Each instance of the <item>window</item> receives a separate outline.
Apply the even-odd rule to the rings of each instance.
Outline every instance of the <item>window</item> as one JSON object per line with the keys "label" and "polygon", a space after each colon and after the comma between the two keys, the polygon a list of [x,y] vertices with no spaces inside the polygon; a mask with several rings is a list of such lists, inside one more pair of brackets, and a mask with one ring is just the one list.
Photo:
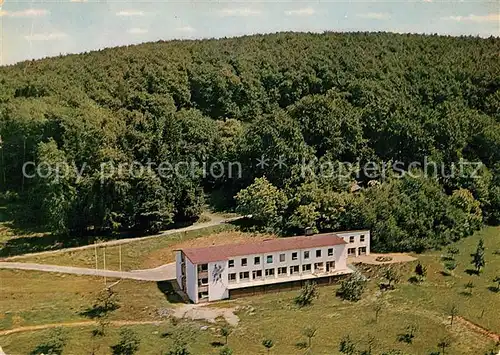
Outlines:
{"label": "window", "polygon": [[278,270],[278,275],[279,277],[283,277],[287,276],[287,268],[285,267],[279,267]]}
{"label": "window", "polygon": [[314,266],[314,272],[318,273],[319,272],[324,272],[323,262],[319,262],[321,263],[315,263]]}
{"label": "window", "polygon": [[292,255],[292,260],[297,260],[298,258],[298,253],[297,252],[293,252]]}
{"label": "window", "polygon": [[365,242],[365,235],[361,235],[360,238],[360,242]]}
{"label": "window", "polygon": [[260,257],[254,257],[254,265],[259,265],[260,263]]}
{"label": "window", "polygon": [[309,251],[305,251],[304,254],[304,259],[309,259],[310,254]]}
{"label": "window", "polygon": [[275,273],[275,269],[273,268],[269,269],[266,269],[265,272],[265,276],[268,277],[274,277]]}
{"label": "window", "polygon": [[202,278],[200,281],[199,285],[206,286],[204,285],[208,285],[208,278]]}
{"label": "window", "polygon": [[350,236],[349,241],[349,243],[354,243],[355,241],[355,237],[354,236]]}
{"label": "window", "polygon": [[366,247],[359,247],[358,250],[358,255],[365,255],[366,253]]}
{"label": "window", "polygon": [[311,272],[311,264],[306,264],[302,265],[302,270],[304,273]]}
{"label": "window", "polygon": [[266,263],[273,263],[273,257],[272,255],[268,255],[266,259]]}
{"label": "window", "polygon": [[234,267],[234,260],[229,260],[228,265],[229,269],[230,268]]}
{"label": "window", "polygon": [[326,272],[333,272],[335,268],[335,261],[331,261],[326,263]]}
{"label": "window", "polygon": [[297,265],[293,266],[291,266],[290,269],[290,275],[299,273],[299,266]]}
{"label": "window", "polygon": [[242,258],[241,261],[241,266],[247,266],[247,258]]}
{"label": "window", "polygon": [[334,255],[333,250],[333,248],[329,248],[328,251],[328,256],[333,256]]}
{"label": "window", "polygon": [[316,258],[320,258],[322,254],[321,250],[319,249],[320,250],[316,250]]}
{"label": "window", "polygon": [[208,298],[208,292],[199,292],[198,294],[198,298],[200,299],[204,299]]}
{"label": "window", "polygon": [[208,271],[208,264],[201,264],[199,268],[199,271],[203,272]]}
{"label": "window", "polygon": [[284,254],[280,254],[279,258],[280,262],[285,262],[286,255]]}
{"label": "window", "polygon": [[351,256],[356,255],[356,248],[348,248],[348,256]]}
{"label": "window", "polygon": [[236,273],[231,273],[227,276],[229,276],[229,282],[232,283],[236,282]]}
{"label": "window", "polygon": [[262,277],[262,270],[256,270],[252,271],[252,279],[261,279]]}
{"label": "window", "polygon": [[241,279],[239,280],[248,280],[249,278],[249,272],[247,271],[245,272],[240,272],[239,278]]}

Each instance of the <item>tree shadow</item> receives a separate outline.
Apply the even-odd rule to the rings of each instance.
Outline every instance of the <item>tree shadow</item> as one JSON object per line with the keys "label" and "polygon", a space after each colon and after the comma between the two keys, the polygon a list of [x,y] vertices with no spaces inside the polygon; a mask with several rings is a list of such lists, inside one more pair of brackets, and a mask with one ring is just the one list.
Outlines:
{"label": "tree shadow", "polygon": [[408,280],[409,283],[414,284],[420,284],[421,280],[416,276],[411,276]]}
{"label": "tree shadow", "polygon": [[166,298],[169,303],[186,303],[182,297],[177,291],[176,288],[173,283],[177,281],[158,281],[157,284],[158,289],[164,294]]}
{"label": "tree shadow", "polygon": [[494,286],[490,286],[486,288],[488,289],[488,290],[495,293],[499,293],[500,291],[500,289],[498,287]]}
{"label": "tree shadow", "polygon": [[83,237],[72,237],[50,234],[44,234],[44,235],[20,237],[11,239],[3,244],[0,250],[0,257],[7,257],[24,254],[31,253],[55,250],[63,248],[76,247],[89,244],[92,242],[88,239]]}
{"label": "tree shadow", "polygon": [[440,271],[440,274],[443,276],[447,277],[452,276],[452,274],[448,272],[444,271]]}
{"label": "tree shadow", "polygon": [[472,296],[472,293],[470,292],[464,291],[460,291],[459,294],[463,296],[470,297]]}
{"label": "tree shadow", "polygon": [[219,341],[214,341],[209,344],[213,347],[223,347],[225,344]]}
{"label": "tree shadow", "polygon": [[119,305],[115,304],[111,304],[106,306],[99,305],[95,305],[91,307],[89,307],[79,313],[79,315],[92,319],[97,319],[102,317],[111,312],[120,308]]}
{"label": "tree shadow", "polygon": [[480,274],[476,271],[478,270],[470,269],[466,269],[465,272],[466,273],[470,276],[475,275],[476,275],[476,276]]}
{"label": "tree shadow", "polygon": [[308,346],[307,342],[303,341],[298,341],[300,342],[295,343],[295,347],[298,349],[306,349]]}
{"label": "tree shadow", "polygon": [[398,334],[397,339],[399,342],[403,342],[409,344],[411,344],[413,340],[414,336],[414,335],[407,333],[403,333],[405,334]]}

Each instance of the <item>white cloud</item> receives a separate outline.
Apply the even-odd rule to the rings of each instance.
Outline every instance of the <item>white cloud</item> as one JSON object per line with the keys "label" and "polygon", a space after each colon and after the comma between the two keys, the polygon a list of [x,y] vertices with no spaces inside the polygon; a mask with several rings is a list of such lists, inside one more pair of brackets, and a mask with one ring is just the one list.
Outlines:
{"label": "white cloud", "polygon": [[131,28],[127,30],[127,33],[136,35],[148,33],[148,31],[147,29],[139,28]]}
{"label": "white cloud", "polygon": [[220,10],[220,15],[224,17],[231,16],[243,16],[241,17],[260,15],[261,11],[253,9],[247,8],[228,8]]}
{"label": "white cloud", "polygon": [[64,33],[60,32],[54,32],[52,33],[40,33],[24,36],[25,39],[31,41],[44,41],[59,40],[68,37],[68,35]]}
{"label": "white cloud", "polygon": [[315,10],[314,9],[309,7],[310,8],[304,8],[293,10],[291,10],[285,11],[285,14],[289,16],[310,16],[314,14],[315,12]]}
{"label": "white cloud", "polygon": [[387,13],[375,13],[371,12],[373,13],[369,13],[357,14],[356,16],[361,18],[368,19],[381,20],[385,20],[390,19],[390,15]]}
{"label": "white cloud", "polygon": [[7,16],[5,17],[24,18],[28,18],[45,16],[49,14],[49,11],[44,9],[36,9],[30,8],[32,9],[28,9],[19,11],[10,12],[6,11],[0,11],[0,17]]}
{"label": "white cloud", "polygon": [[193,27],[189,26],[182,26],[184,27],[180,27],[176,28],[176,31],[188,33],[192,33],[196,31]]}
{"label": "white cloud", "polygon": [[123,10],[116,13],[116,16],[127,17],[143,16],[146,14],[142,11],[138,10]]}
{"label": "white cloud", "polygon": [[477,15],[472,14],[471,14],[467,16],[451,16],[443,17],[440,19],[444,20],[460,22],[497,22],[497,24],[500,20],[500,14]]}
{"label": "white cloud", "polygon": [[433,0],[423,0],[423,2],[429,3],[433,2]]}

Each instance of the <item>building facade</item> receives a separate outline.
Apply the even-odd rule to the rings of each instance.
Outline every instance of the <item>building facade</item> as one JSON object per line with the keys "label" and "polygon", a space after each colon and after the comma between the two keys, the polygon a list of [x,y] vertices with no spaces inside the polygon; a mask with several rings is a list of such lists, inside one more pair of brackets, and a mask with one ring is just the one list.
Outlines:
{"label": "building facade", "polygon": [[195,303],[220,300],[230,298],[232,291],[280,284],[291,283],[298,281],[315,280],[348,274],[352,272],[347,266],[347,256],[356,257],[370,252],[370,234],[368,230],[358,231],[320,234],[315,235],[272,239],[255,243],[234,244],[214,246],[202,248],[187,248],[176,251],[176,273],[177,281],[182,291],[186,293],[191,301]]}

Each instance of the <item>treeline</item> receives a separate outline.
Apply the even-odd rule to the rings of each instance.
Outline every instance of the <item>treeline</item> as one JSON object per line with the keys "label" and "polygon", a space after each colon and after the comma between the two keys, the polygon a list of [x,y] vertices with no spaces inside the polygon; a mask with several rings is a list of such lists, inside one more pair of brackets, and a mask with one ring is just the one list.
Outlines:
{"label": "treeline", "polygon": [[[496,225],[500,220],[500,64],[498,60],[499,38],[449,37],[379,33],[321,34],[280,33],[219,40],[159,42],[26,62],[0,69],[0,132],[2,140],[0,180],[4,191],[15,191],[25,203],[23,219],[61,233],[81,234],[92,230],[99,233],[124,230],[154,232],[169,225],[193,221],[200,215],[205,193],[222,192],[224,207],[235,208],[234,196],[240,191],[238,209],[263,213],[259,226],[284,234],[301,233],[306,226],[319,230],[373,228],[377,247],[382,250],[404,250],[434,246],[468,235],[484,221]],[[422,162],[425,157],[443,166],[443,173],[431,178],[372,177],[350,166],[344,179],[304,171],[304,162],[380,162]],[[455,163],[482,162],[477,179],[465,174],[450,174]],[[183,173],[162,173],[156,168],[167,161],[171,166],[184,161]],[[225,165],[216,162],[239,162],[238,174],[229,174]],[[254,210],[250,200],[267,208],[269,198],[277,204],[270,210]],[[110,170],[119,166],[136,166],[111,175]],[[137,173],[138,165],[156,167]],[[30,177],[23,177],[23,163],[35,162],[24,169]],[[202,173],[206,167],[218,167],[211,174]],[[271,195],[258,197],[266,191]]]}

